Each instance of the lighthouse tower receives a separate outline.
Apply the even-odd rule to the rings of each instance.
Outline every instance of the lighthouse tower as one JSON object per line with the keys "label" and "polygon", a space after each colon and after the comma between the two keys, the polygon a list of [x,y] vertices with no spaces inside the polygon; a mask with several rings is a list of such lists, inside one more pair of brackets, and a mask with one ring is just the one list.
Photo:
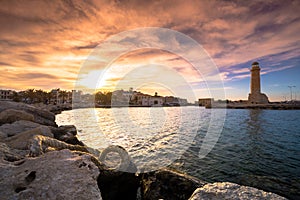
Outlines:
{"label": "lighthouse tower", "polygon": [[268,98],[265,94],[261,93],[260,78],[260,69],[259,64],[258,62],[254,62],[252,63],[251,74],[250,92],[250,93],[248,97],[248,103],[255,104],[264,104],[269,102],[268,99]]}

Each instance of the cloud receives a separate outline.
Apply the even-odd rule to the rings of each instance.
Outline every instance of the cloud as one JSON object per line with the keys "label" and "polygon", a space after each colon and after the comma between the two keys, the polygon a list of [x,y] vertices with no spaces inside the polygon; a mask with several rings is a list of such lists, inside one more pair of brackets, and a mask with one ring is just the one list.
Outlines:
{"label": "cloud", "polygon": [[261,72],[261,74],[265,74],[273,72],[281,71],[287,69],[289,69],[295,67],[294,65],[287,65],[289,66],[284,66],[276,68],[269,68]]}
{"label": "cloud", "polygon": [[48,74],[38,73],[25,73],[27,74],[23,73],[25,74],[18,74],[18,79],[57,79],[57,76],[52,75]]}
{"label": "cloud", "polygon": [[[70,89],[73,87],[72,80],[76,80],[78,72],[96,46],[113,35],[123,31],[144,27],[164,27],[179,31],[187,35],[202,45],[212,58],[221,71],[221,76],[227,81],[242,79],[249,77],[248,70],[252,61],[257,60],[264,64],[270,64],[274,69],[263,68],[262,73],[269,73],[280,70],[296,67],[296,58],[299,58],[299,37],[300,19],[299,14],[300,2],[296,0],[280,1],[221,1],[217,0],[207,1],[183,1],[177,0],[171,1],[164,0],[151,2],[134,0],[122,1],[94,0],[82,1],[78,0],[49,2],[45,1],[30,1],[23,4],[16,0],[0,2],[0,58],[1,72],[8,72],[0,82],[0,86],[10,82],[11,87],[17,89],[29,86],[37,85],[49,88],[47,84],[43,85],[37,77],[47,80],[51,78],[57,80],[58,84]],[[127,65],[141,63],[154,62],[172,65],[175,70],[191,79],[191,82],[199,82],[199,75],[184,61],[176,55],[167,55],[163,51],[132,52],[140,55],[133,58],[123,57],[118,60],[119,64]],[[166,36],[162,39],[166,41],[173,47],[180,47],[178,39]],[[101,60],[90,61],[90,70],[101,70]],[[141,41],[135,41],[139,44],[146,41],[156,43],[160,42],[158,38],[148,37]],[[25,78],[35,77],[32,82],[14,79],[18,73]],[[135,37],[128,37],[126,42],[133,41]]]}

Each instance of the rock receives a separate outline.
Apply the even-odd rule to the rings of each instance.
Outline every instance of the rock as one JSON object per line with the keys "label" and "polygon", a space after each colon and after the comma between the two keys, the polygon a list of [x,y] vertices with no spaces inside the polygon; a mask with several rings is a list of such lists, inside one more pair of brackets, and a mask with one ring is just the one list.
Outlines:
{"label": "rock", "polygon": [[33,115],[21,110],[9,109],[5,110],[0,113],[0,124],[12,123],[16,121],[21,120],[34,121],[34,117]]}
{"label": "rock", "polygon": [[41,125],[34,122],[22,120],[18,121],[17,121],[11,124],[5,124],[1,126],[0,127],[0,131],[1,131],[7,135],[9,137],[13,136],[19,133],[33,129],[40,126]]}
{"label": "rock", "polygon": [[0,132],[0,142],[4,140],[7,136],[7,134],[1,131]]}
{"label": "rock", "polygon": [[21,110],[33,115],[34,117],[34,122],[44,125],[51,126],[57,126],[55,122],[55,114],[52,113],[48,111],[40,109],[30,105],[22,103],[9,101],[0,101],[0,112],[9,109]]}
{"label": "rock", "polygon": [[[127,172],[131,173],[135,173],[137,172],[137,168],[135,164],[133,163],[131,158],[127,151],[122,146],[116,145],[110,145],[110,146],[104,149],[99,157],[100,162],[104,163],[108,167],[115,169],[119,171]],[[116,154],[118,155],[113,156],[109,156],[107,155],[112,153]],[[106,162],[106,159],[109,160],[109,163]],[[108,159],[106,158],[109,157]]]}
{"label": "rock", "polygon": [[47,126],[39,126],[39,127],[23,132],[11,137],[5,139],[4,141],[9,147],[22,150],[28,150],[30,144],[30,140],[36,135],[41,135],[49,137],[53,137],[53,135],[50,130]]}
{"label": "rock", "polygon": [[28,151],[23,151],[9,148],[5,143],[0,142],[0,163],[2,163],[6,161],[11,162],[20,160],[24,158],[27,153],[28,155]]}
{"label": "rock", "polygon": [[168,169],[164,169],[153,172],[148,173],[143,175],[142,182],[142,193],[143,199],[148,200],[156,199],[173,200],[186,200],[191,196],[195,189],[199,187],[204,185],[205,183],[193,177],[177,172]]}
{"label": "rock", "polygon": [[189,200],[200,200],[204,199],[211,200],[227,199],[246,200],[263,200],[267,199],[280,200],[284,200],[285,198],[273,193],[263,191],[252,187],[242,186],[234,183],[224,182],[218,182],[216,183],[206,184],[206,185],[202,187],[197,189],[192,195]]}
{"label": "rock", "polygon": [[79,141],[76,135],[77,135],[77,130],[75,126],[73,125],[64,125],[57,128],[58,127],[50,127],[51,130],[54,135],[54,139],[55,138],[59,140],[63,141],[67,143],[75,145],[79,145],[84,146],[83,142]]}
{"label": "rock", "polygon": [[26,158],[23,163],[0,165],[0,193],[1,199],[62,199],[71,200],[78,199],[101,200],[102,198],[96,181],[99,174],[99,171],[95,164],[91,161],[91,157],[88,155],[78,156],[68,150],[64,150],[60,151],[53,151],[36,158]]}
{"label": "rock", "polygon": [[62,113],[60,112],[66,110],[70,110],[72,109],[72,105],[71,103],[61,104],[56,105],[50,104],[46,104],[48,105],[41,103],[32,104],[36,107],[44,110],[45,110],[49,111],[56,114]]}
{"label": "rock", "polygon": [[[137,192],[140,185],[140,178],[135,175],[137,169],[135,165],[132,161],[127,151],[123,147],[115,145],[111,145],[101,152],[101,154],[99,157],[99,161],[102,163],[103,167],[99,168],[101,172],[98,180],[98,184],[101,191],[103,199],[106,200],[133,199],[137,199]],[[116,161],[117,159],[120,163],[116,162],[117,166],[113,165],[113,166],[109,165],[109,167],[106,162],[106,157],[111,153],[117,153],[116,157],[110,161]]]}
{"label": "rock", "polygon": [[106,169],[105,170],[101,169],[100,170],[100,174],[98,180],[98,185],[101,191],[102,197],[104,200],[108,200],[133,199],[133,200],[137,199],[137,193],[138,189],[140,186],[140,180],[138,176],[137,176],[133,173],[123,172],[114,170]]}

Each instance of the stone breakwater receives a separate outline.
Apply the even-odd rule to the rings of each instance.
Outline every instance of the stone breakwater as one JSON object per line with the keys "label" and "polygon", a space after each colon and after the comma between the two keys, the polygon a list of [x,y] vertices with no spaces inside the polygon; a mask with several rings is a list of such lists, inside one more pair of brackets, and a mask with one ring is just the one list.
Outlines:
{"label": "stone breakwater", "polygon": [[[75,126],[71,125],[58,127],[55,121],[55,114],[43,108],[20,103],[12,102],[0,101],[0,193],[1,199],[82,199],[97,200],[102,199],[106,200],[123,199],[143,199],[147,200],[160,199],[170,200],[183,199],[199,200],[200,199],[286,199],[278,195],[253,188],[239,185],[227,182],[213,183],[207,183],[195,178],[167,168],[147,173],[138,174],[122,172],[106,167],[101,161],[103,158],[103,154],[86,146],[76,138],[77,131]],[[125,167],[131,167],[131,169],[136,169],[134,163],[128,162]],[[51,108],[55,111],[60,109]]]}

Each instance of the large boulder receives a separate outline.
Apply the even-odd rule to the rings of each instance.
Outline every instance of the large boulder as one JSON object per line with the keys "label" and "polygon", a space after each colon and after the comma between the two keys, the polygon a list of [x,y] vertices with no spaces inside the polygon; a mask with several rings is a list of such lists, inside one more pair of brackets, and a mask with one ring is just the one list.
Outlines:
{"label": "large boulder", "polygon": [[54,135],[54,139],[55,138],[59,140],[63,141],[67,143],[75,145],[79,145],[84,146],[83,142],[79,141],[76,135],[77,135],[77,130],[75,126],[73,125],[62,125],[64,126],[54,127],[50,127],[51,130]]}
{"label": "large boulder", "polygon": [[51,199],[49,200],[60,199],[71,200],[78,199],[101,200],[101,194],[97,184],[97,178],[99,174],[99,171],[96,165],[91,161],[91,157],[88,155],[79,156],[67,150],[63,150],[61,151],[53,151],[36,158],[28,158],[21,162],[15,165],[11,164],[4,164],[0,165],[0,195],[2,200],[15,199]]}
{"label": "large boulder", "polygon": [[52,113],[46,110],[43,110],[27,104],[17,102],[5,101],[0,101],[0,112],[1,112],[8,109],[21,110],[33,115],[34,117],[34,122],[44,125],[51,126],[57,126],[55,122],[55,114]]}
{"label": "large boulder", "polygon": [[137,168],[133,162],[132,162],[130,157],[127,151],[123,147],[116,145],[111,145],[102,151],[99,157],[99,162],[105,167],[98,167],[101,171],[98,180],[98,184],[100,189],[102,193],[102,198],[105,200],[133,199],[137,199],[137,194],[140,187],[140,177],[136,176]]}
{"label": "large boulder", "polygon": [[218,182],[216,183],[206,184],[206,185],[202,187],[197,189],[190,198],[189,200],[200,200],[204,199],[211,200],[227,199],[246,200],[263,200],[267,199],[278,200],[284,200],[285,198],[273,193],[263,191],[252,187],[242,186],[234,183],[226,182]]}
{"label": "large boulder", "polygon": [[142,193],[143,199],[148,200],[156,199],[173,200],[185,200],[189,198],[192,194],[196,188],[203,186],[205,183],[193,177],[168,169],[163,169],[157,171],[148,173],[143,175],[142,180]]}
{"label": "large boulder", "polygon": [[98,179],[98,185],[102,193],[102,196],[103,200],[108,200],[133,199],[137,199],[138,188],[140,187],[140,182],[139,177],[132,173],[125,172],[107,169],[102,170],[102,168]]}
{"label": "large boulder", "polygon": [[39,127],[23,132],[11,137],[4,139],[4,142],[10,147],[16,149],[24,150],[28,150],[32,138],[36,135],[41,135],[54,138],[53,137],[53,133],[52,135],[50,128],[46,126],[39,126]]}
{"label": "large boulder", "polygon": [[22,132],[30,130],[40,126],[40,124],[31,121],[21,120],[19,121],[17,121],[11,124],[5,124],[1,126],[0,127],[0,131],[6,134],[7,137],[10,137]]}
{"label": "large boulder", "polygon": [[3,111],[0,114],[0,124],[12,123],[16,121],[21,120],[34,121],[34,117],[33,115],[26,112],[22,110],[8,109]]}

